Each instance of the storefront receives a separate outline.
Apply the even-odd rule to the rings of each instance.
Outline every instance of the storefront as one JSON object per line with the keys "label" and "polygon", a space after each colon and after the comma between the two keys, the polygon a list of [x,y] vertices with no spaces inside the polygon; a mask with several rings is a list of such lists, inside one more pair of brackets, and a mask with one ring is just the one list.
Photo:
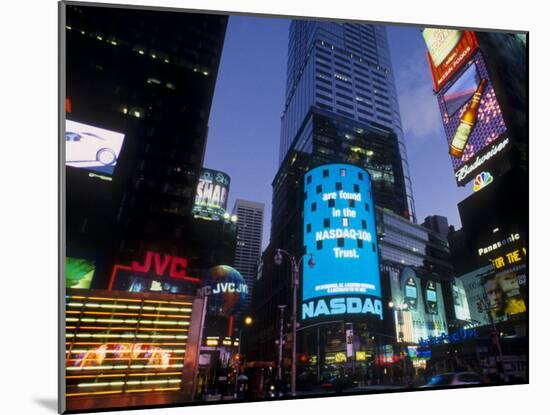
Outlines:
{"label": "storefront", "polygon": [[200,334],[203,322],[203,298],[146,293],[135,293],[116,291],[68,289],[66,297],[66,386],[67,406],[68,410],[78,410],[179,403],[192,399],[194,387]]}

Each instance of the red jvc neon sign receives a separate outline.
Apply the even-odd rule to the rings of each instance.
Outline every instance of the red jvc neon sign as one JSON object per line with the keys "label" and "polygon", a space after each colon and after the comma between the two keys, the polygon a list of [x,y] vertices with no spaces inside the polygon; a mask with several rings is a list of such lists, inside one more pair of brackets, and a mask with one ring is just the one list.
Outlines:
{"label": "red jvc neon sign", "polygon": [[143,264],[140,264],[136,261],[132,262],[131,267],[133,271],[138,272],[147,273],[151,272],[152,268],[157,276],[164,276],[168,269],[168,275],[172,278],[181,279],[185,279],[186,276],[187,260],[186,258],[165,255],[163,259],[159,253],[148,251]]}
{"label": "red jvc neon sign", "polygon": [[188,263],[186,258],[168,255],[162,255],[156,252],[148,251],[143,262],[133,261],[130,266],[116,264],[114,265],[109,284],[109,290],[113,287],[117,272],[120,270],[126,270],[148,274],[153,272],[158,277],[168,276],[171,278],[189,281],[194,283],[200,282],[200,278],[189,277],[186,272]]}

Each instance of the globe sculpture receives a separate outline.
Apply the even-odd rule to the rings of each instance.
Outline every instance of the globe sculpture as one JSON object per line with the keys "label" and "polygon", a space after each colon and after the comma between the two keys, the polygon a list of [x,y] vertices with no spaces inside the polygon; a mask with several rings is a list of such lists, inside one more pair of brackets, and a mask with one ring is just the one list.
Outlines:
{"label": "globe sculpture", "polygon": [[214,267],[209,270],[204,286],[205,290],[208,295],[208,309],[210,314],[214,314],[220,316],[228,317],[237,313],[246,301],[248,294],[248,287],[242,275],[235,269],[226,265],[220,265]]}

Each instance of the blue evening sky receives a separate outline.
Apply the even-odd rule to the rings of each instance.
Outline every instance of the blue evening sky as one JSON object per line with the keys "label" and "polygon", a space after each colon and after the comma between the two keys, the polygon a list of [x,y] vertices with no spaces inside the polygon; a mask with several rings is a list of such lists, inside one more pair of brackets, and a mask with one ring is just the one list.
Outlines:
{"label": "blue evening sky", "polygon": [[[209,133],[204,166],[228,173],[231,177],[228,207],[231,211],[236,198],[252,200],[265,203],[263,246],[268,244],[271,215],[272,181],[277,170],[280,132],[280,117],[283,107],[286,78],[286,68],[289,19],[230,16],[209,123]],[[472,192],[470,188],[456,188],[439,111],[432,89],[432,82],[425,54],[426,50],[419,27],[388,26],[388,36],[407,149],[418,221],[422,222],[425,216],[436,214],[447,216],[451,225],[461,228],[457,204]]]}

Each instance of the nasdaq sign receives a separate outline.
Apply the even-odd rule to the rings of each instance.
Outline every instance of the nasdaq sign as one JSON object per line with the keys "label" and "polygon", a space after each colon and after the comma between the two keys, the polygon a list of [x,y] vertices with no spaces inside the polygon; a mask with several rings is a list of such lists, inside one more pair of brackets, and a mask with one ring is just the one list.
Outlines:
{"label": "nasdaq sign", "polygon": [[301,316],[302,320],[325,317],[333,317],[369,315],[378,319],[383,319],[380,285],[378,251],[370,175],[363,169],[349,164],[331,164],[317,167],[309,171],[304,178],[304,220],[303,229],[306,254],[313,254],[316,265],[312,268],[304,266],[302,287]]}

